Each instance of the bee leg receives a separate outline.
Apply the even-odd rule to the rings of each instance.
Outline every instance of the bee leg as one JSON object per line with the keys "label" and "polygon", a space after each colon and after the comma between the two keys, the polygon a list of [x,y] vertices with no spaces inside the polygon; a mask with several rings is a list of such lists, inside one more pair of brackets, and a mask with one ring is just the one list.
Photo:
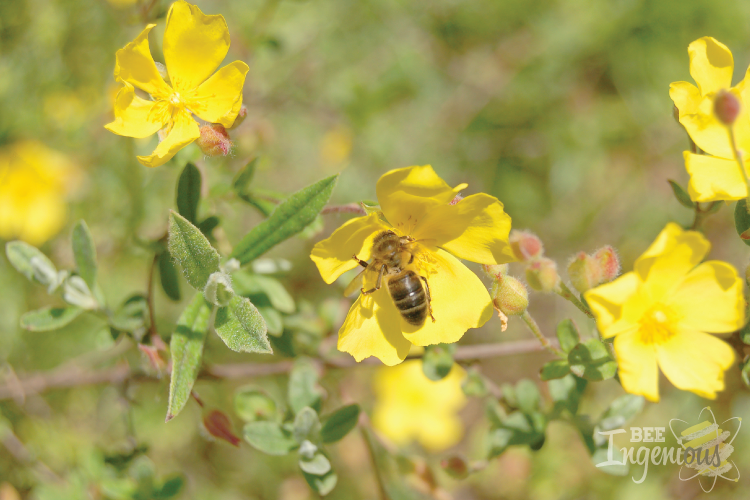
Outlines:
{"label": "bee leg", "polygon": [[424,282],[426,289],[426,294],[428,305],[428,310],[431,318],[434,323],[436,321],[432,313],[431,298],[429,286],[426,278],[422,276],[419,277],[424,281]]}
{"label": "bee leg", "polygon": [[375,287],[369,290],[365,291],[362,287],[361,292],[363,295],[367,295],[372,293],[380,289],[381,288],[382,280],[383,275],[386,268],[386,264],[383,264],[380,269]]}
{"label": "bee leg", "polygon": [[367,262],[360,259],[355,255],[353,255],[353,259],[357,261],[359,265],[365,268],[369,267]]}

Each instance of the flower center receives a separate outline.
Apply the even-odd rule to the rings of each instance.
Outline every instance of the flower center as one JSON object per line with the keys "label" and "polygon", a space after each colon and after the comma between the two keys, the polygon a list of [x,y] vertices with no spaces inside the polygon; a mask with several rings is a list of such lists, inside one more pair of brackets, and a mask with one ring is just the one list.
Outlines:
{"label": "flower center", "polygon": [[640,322],[640,330],[641,340],[644,344],[653,345],[658,345],[667,342],[675,333],[673,326],[676,319],[673,311],[662,305],[655,305],[652,309],[645,313]]}
{"label": "flower center", "polygon": [[173,106],[178,106],[182,105],[182,99],[179,93],[180,92],[175,92],[170,96],[169,101]]}

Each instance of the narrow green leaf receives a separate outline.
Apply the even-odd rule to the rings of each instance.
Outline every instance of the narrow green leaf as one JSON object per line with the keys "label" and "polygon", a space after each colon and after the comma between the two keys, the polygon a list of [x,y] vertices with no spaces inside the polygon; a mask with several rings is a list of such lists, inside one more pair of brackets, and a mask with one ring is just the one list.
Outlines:
{"label": "narrow green leaf", "polygon": [[310,407],[319,410],[321,402],[321,395],[316,386],[318,378],[318,374],[316,368],[310,360],[306,358],[298,358],[295,363],[290,373],[288,391],[288,399],[292,409],[295,414],[299,412],[305,407]]}
{"label": "narrow green leaf", "polygon": [[321,428],[320,420],[316,411],[310,407],[304,407],[296,414],[294,422],[294,430],[293,435],[296,441],[300,443],[306,440],[318,442],[319,435]]}
{"label": "narrow green leaf", "polygon": [[748,212],[747,203],[747,199],[741,199],[736,203],[735,210],[735,227],[738,234],[746,245],[750,246],[750,239],[743,238],[743,234],[750,228],[750,215]]}
{"label": "narrow green leaf", "polygon": [[214,325],[217,333],[231,350],[239,352],[273,353],[267,337],[267,328],[262,316],[257,309],[248,299],[235,295],[228,306],[219,308],[217,312]]}
{"label": "narrow green leaf", "polygon": [[560,347],[565,353],[569,353],[580,341],[580,336],[577,327],[572,319],[563,319],[557,326],[556,332]]}
{"label": "narrow green leaf", "polygon": [[83,313],[83,309],[76,307],[47,307],[26,313],[21,316],[20,323],[23,328],[30,331],[52,331],[64,327],[70,323]]}
{"label": "narrow green leaf", "polygon": [[309,460],[302,458],[298,461],[301,470],[305,473],[317,476],[322,476],[328,473],[331,469],[330,461],[320,452],[318,452]]}
{"label": "narrow green leaf", "polygon": [[567,360],[554,360],[545,364],[540,371],[540,377],[542,381],[546,381],[563,378],[571,372]]}
{"label": "narrow green leaf", "polygon": [[179,414],[189,399],[194,383],[197,377],[201,366],[204,343],[207,335],[208,325],[211,314],[211,309],[201,294],[197,293],[178,320],[176,328],[171,338],[170,347],[172,362],[172,368],[166,421],[170,420]]}
{"label": "narrow green leaf", "polygon": [[257,421],[248,423],[244,426],[243,433],[245,441],[255,448],[265,453],[272,455],[286,455],[295,449],[299,446],[290,433],[281,427],[278,423],[269,421]]}
{"label": "narrow green leaf", "polygon": [[173,262],[171,256],[168,252],[162,252],[158,258],[158,262],[160,282],[165,293],[172,301],[180,301],[181,297],[178,274]]}
{"label": "narrow green leaf", "polygon": [[741,378],[746,387],[750,388],[750,359],[744,362],[745,363],[740,362]]}
{"label": "narrow green leaf", "polygon": [[72,232],[72,243],[75,261],[78,269],[79,274],[84,280],[91,290],[95,290],[97,274],[96,249],[89,229],[84,220],[80,220],[75,225]]}
{"label": "narrow green leaf", "polygon": [[614,377],[617,370],[617,364],[611,357],[604,344],[600,341],[596,339],[591,339],[579,344],[571,350],[568,356],[568,361],[573,374],[591,381],[599,381],[608,379]]}
{"label": "narrow green leaf", "polygon": [[452,344],[439,344],[426,347],[424,355],[422,359],[422,367],[424,375],[431,380],[438,381],[446,377],[450,372],[454,364],[453,355],[456,347]]}
{"label": "narrow green leaf", "polygon": [[[53,263],[40,251],[36,248],[22,241],[11,241],[6,244],[6,254],[12,266],[29,280],[48,286],[49,284],[39,273],[35,273],[35,269],[42,269],[48,271],[42,275],[57,275],[57,270]],[[34,264],[32,260],[36,261]]]}
{"label": "narrow green leaf", "polygon": [[252,387],[246,387],[237,391],[234,398],[234,406],[236,414],[242,419],[247,422],[263,420],[273,420],[277,413],[277,409],[275,401],[267,395],[261,391]]}
{"label": "narrow green leaf", "polygon": [[303,475],[309,486],[317,493],[321,496],[325,496],[331,492],[335,487],[337,483],[337,475],[331,469],[327,474],[320,476],[307,473],[303,471]]}
{"label": "narrow green leaf", "polygon": [[678,202],[687,208],[693,209],[695,208],[695,204],[691,199],[689,195],[677,182],[670,179],[668,181],[673,191],[674,195]]}
{"label": "narrow green leaf", "polygon": [[215,228],[220,224],[220,219],[216,216],[209,216],[197,224],[198,229],[208,238],[214,238],[212,233]]}
{"label": "narrow green leaf", "polygon": [[247,192],[247,189],[252,181],[259,158],[255,157],[244,167],[238,172],[233,181],[233,189],[239,194],[243,194]]}
{"label": "narrow green leaf", "polygon": [[219,271],[219,254],[210,244],[204,235],[198,229],[182,216],[172,211],[169,217],[169,240],[168,245],[170,254],[181,266],[183,274],[192,287],[202,292],[211,274]]}
{"label": "narrow green leaf", "polygon": [[292,195],[278,206],[268,218],[253,229],[239,242],[232,253],[232,257],[236,258],[243,264],[247,264],[264,253],[277,244],[299,232],[312,222],[329,200],[339,175],[334,175],[318,182]]}
{"label": "narrow green leaf", "polygon": [[360,407],[356,404],[352,404],[338,409],[332,414],[324,418],[321,433],[321,438],[324,443],[330,443],[338,441],[347,435],[357,425],[360,412]]}
{"label": "narrow green leaf", "polygon": [[177,192],[177,206],[179,214],[191,223],[197,225],[197,212],[200,199],[202,181],[200,172],[196,166],[191,163],[187,163],[180,176],[178,181]]}
{"label": "narrow green leaf", "polygon": [[295,304],[294,300],[280,281],[272,277],[240,271],[232,274],[233,285],[235,292],[244,296],[265,295],[271,303],[272,306],[279,311],[290,314],[295,312]]}

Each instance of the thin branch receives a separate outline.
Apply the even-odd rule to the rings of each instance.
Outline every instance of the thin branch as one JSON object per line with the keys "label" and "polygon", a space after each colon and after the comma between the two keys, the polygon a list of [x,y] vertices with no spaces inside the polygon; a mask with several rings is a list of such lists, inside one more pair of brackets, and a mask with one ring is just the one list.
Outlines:
{"label": "thin branch", "polygon": [[542,347],[557,356],[564,357],[564,353],[558,348],[553,345],[548,338],[543,335],[538,325],[531,315],[525,310],[524,313],[520,316],[537,339]]}
{"label": "thin branch", "polygon": [[323,215],[335,213],[354,213],[362,215],[366,215],[366,212],[359,203],[350,203],[350,204],[340,205],[334,205],[328,206],[322,209],[320,213]]}
{"label": "thin branch", "polygon": [[[0,387],[0,401],[18,396],[20,390],[24,394],[38,394],[54,389],[103,384],[118,384],[130,379],[141,381],[157,381],[157,378],[150,377],[140,369],[131,368],[124,363],[113,367],[94,371],[86,370],[78,366],[67,366],[47,372],[34,373],[16,380],[6,380]],[[290,359],[272,363],[253,364],[249,363],[214,365],[205,368],[199,377],[206,379],[240,379],[288,373],[294,364]],[[500,343],[459,346],[454,356],[455,361],[468,361],[541,351],[543,347],[539,342],[532,340],[524,340]],[[382,366],[381,362],[375,358],[368,358],[359,363],[349,356],[321,361],[325,366],[334,369],[344,369],[359,366]],[[556,339],[545,339],[549,346],[556,346]],[[420,358],[421,354],[407,357],[411,359]]]}

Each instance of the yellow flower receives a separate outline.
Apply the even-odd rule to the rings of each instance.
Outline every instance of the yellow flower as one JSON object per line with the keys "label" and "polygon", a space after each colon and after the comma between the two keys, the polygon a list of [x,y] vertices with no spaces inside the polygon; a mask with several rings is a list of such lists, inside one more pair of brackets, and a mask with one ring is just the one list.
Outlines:
{"label": "yellow flower", "polygon": [[[214,72],[227,54],[230,43],[229,31],[222,15],[206,16],[195,6],[180,0],[172,4],[167,17],[163,49],[170,85],[165,82],[150,53],[148,35],[155,24],[148,25],[135,40],[116,53],[115,78],[124,85],[117,95],[114,109],[115,119],[105,127],[113,133],[127,137],[144,138],[158,132],[163,139],[151,155],[137,157],[141,163],[150,167],[162,165],[174,156],[178,151],[200,137],[198,124],[191,114],[211,123],[218,123],[228,128],[233,124],[242,104],[242,90],[248,67],[244,62],[236,61]],[[135,87],[151,95],[152,100],[143,99],[136,94]]]}
{"label": "yellow flower", "polygon": [[411,440],[415,440],[431,451],[441,451],[454,445],[462,438],[463,426],[456,413],[466,405],[466,398],[461,389],[461,384],[466,374],[459,365],[454,365],[449,374],[441,381],[432,381],[423,374],[420,361],[410,361],[396,367],[383,367],[378,370],[373,381],[376,398],[372,421],[375,429],[398,445],[408,444]]}
{"label": "yellow flower", "polygon": [[[748,189],[742,173],[734,157],[728,127],[720,122],[714,113],[714,99],[720,91],[729,91],[739,100],[743,108],[745,102],[750,102],[746,87],[746,78],[732,88],[731,84],[734,66],[732,54],[727,47],[711,37],[703,37],[691,43],[688,48],[690,60],[690,72],[698,87],[688,82],[675,82],[670,85],[670,96],[679,111],[679,120],[697,146],[708,155],[700,155],[685,151],[684,156],[687,170],[691,177],[687,190],[694,201],[736,200],[748,197]],[[733,126],[738,149],[750,152],[750,115],[745,108],[740,113]],[[749,171],[746,160],[744,170]]]}
{"label": "yellow flower", "polygon": [[0,238],[9,239],[19,238],[33,245],[40,245],[57,233],[65,223],[67,210],[66,197],[69,190],[70,178],[75,170],[64,155],[49,149],[42,144],[35,141],[24,141],[3,147],[0,151]]}
{"label": "yellow flower", "polygon": [[614,348],[618,359],[620,380],[626,391],[642,395],[653,401],[659,401],[657,365],[677,388],[711,398],[724,388],[724,373],[734,362],[734,352],[728,344],[704,332],[727,333],[740,329],[744,323],[743,284],[732,265],[718,261],[709,261],[699,264],[710,248],[710,244],[699,232],[682,230],[677,224],[669,223],[649,248],[634,264],[634,270],[609,283],[587,291],[585,296],[596,318],[599,329],[604,338],[615,337]]}
{"label": "yellow flower", "polygon": [[[480,327],[492,316],[493,308],[489,293],[478,277],[455,257],[485,264],[500,264],[515,260],[508,241],[511,221],[498,200],[486,194],[473,194],[452,205],[451,201],[466,184],[451,188],[429,166],[416,166],[389,171],[377,183],[376,191],[386,223],[375,213],[348,221],[328,238],[316,244],[310,255],[326,283],[333,283],[340,275],[358,266],[353,256],[366,261],[371,258],[374,237],[388,229],[401,236],[410,236],[414,241],[408,246],[414,261],[407,267],[427,279],[435,322],[428,317],[422,326],[412,326],[403,319],[388,292],[387,275],[380,290],[368,295],[360,295],[351,308],[339,332],[338,349],[351,354],[358,361],[373,355],[388,365],[396,365],[405,359],[412,344],[423,346],[439,343],[453,343],[460,339],[467,329]],[[379,273],[369,271],[362,274],[365,290],[374,288]]]}

